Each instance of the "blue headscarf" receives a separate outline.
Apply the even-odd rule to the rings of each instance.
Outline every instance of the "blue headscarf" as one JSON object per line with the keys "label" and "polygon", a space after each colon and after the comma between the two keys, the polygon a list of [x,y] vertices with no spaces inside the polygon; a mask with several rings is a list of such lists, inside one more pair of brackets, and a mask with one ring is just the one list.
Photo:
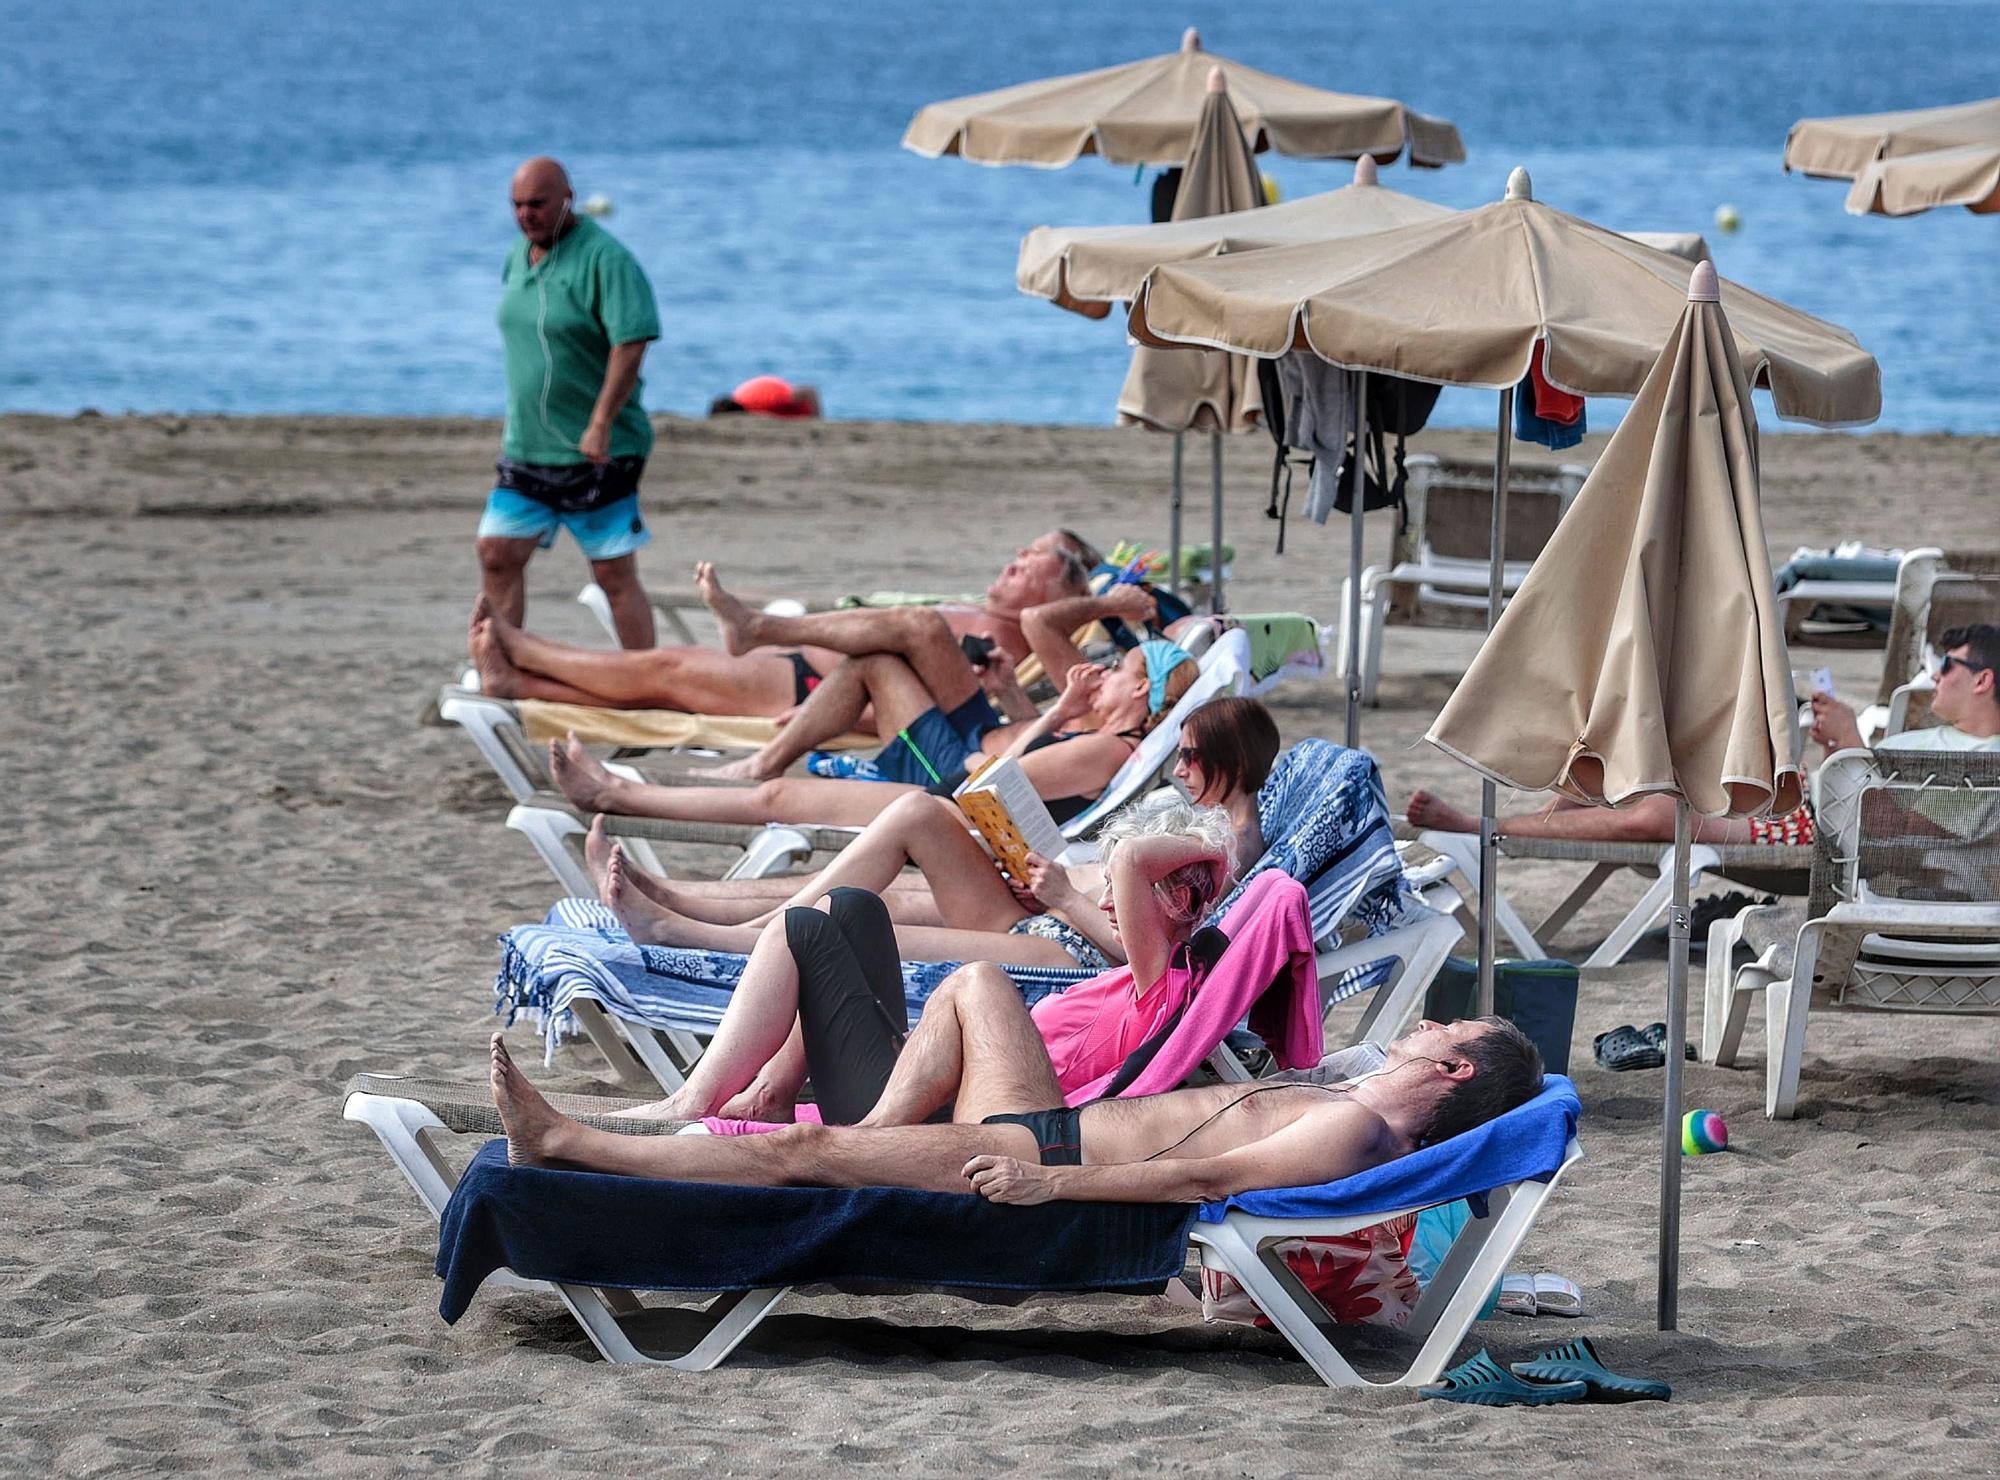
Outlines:
{"label": "blue headscarf", "polygon": [[1149,678],[1149,712],[1156,714],[1167,708],[1167,680],[1172,671],[1182,663],[1195,661],[1189,653],[1173,642],[1163,639],[1151,639],[1139,644],[1137,650],[1145,661]]}

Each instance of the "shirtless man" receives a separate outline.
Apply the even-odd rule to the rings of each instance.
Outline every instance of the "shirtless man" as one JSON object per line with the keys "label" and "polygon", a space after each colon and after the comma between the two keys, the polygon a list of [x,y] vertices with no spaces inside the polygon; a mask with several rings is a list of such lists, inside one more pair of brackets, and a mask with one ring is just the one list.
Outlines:
{"label": "shirtless man", "polygon": [[[684,645],[635,650],[608,650],[575,646],[536,636],[507,621],[483,597],[471,614],[470,647],[483,691],[499,698],[548,700],[609,708],[670,708],[699,713],[779,716],[797,707],[844,656],[843,652],[814,644],[772,647],[737,644],[731,651]],[[1055,529],[1020,549],[990,585],[981,604],[945,603],[933,607],[860,609],[848,614],[857,619],[890,618],[909,610],[940,619],[953,640],[969,636],[991,641],[997,654],[1016,663],[1031,651],[1019,621],[1028,608],[1082,592],[1088,573],[1075,536]]]}
{"label": "shirtless man", "polygon": [[[1530,1100],[1542,1087],[1540,1054],[1519,1029],[1497,1017],[1420,1026],[1391,1045],[1382,1070],[1346,1084],[1218,1085],[1057,1110],[1063,1099],[1043,1043],[1016,992],[980,994],[980,1012],[927,1013],[903,1051],[875,1112],[857,1126],[792,1125],[763,1136],[628,1136],[583,1126],[554,1111],[513,1063],[499,1034],[492,1036],[490,1083],[515,1164],[566,1166],[631,1176],[744,1185],[897,1186],[944,1192],[974,1191],[994,1202],[1029,1204],[1049,1201],[1198,1202],[1256,1190],[1340,1180],[1480,1124]],[[910,1124],[949,1102],[950,1124]]]}

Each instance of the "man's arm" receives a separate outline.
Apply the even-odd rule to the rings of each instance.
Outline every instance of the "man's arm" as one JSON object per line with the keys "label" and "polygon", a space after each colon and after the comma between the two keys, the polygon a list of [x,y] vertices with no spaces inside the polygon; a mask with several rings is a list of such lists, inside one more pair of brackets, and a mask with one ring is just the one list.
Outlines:
{"label": "man's arm", "polygon": [[1020,616],[1021,631],[1030,648],[1051,675],[1063,673],[1088,660],[1072,640],[1072,633],[1094,621],[1115,617],[1141,629],[1157,616],[1157,607],[1152,597],[1139,587],[1128,583],[1111,586],[1104,594],[1068,597],[1026,609]]}
{"label": "man's arm", "polygon": [[1312,1185],[1339,1180],[1385,1161],[1386,1128],[1376,1113],[1354,1102],[1330,1097],[1325,1107],[1318,1107],[1268,1137],[1213,1157],[1118,1164],[1050,1167],[1001,1156],[977,1156],[967,1162],[964,1173],[974,1190],[991,1201],[1024,1205],[1056,1200],[1159,1203],[1212,1201],[1245,1191]]}
{"label": "man's arm", "polygon": [[618,415],[630,398],[637,383],[644,354],[650,341],[642,339],[613,346],[609,354],[604,379],[589,422],[579,444],[579,449],[590,462],[601,464],[608,461],[612,427]]}

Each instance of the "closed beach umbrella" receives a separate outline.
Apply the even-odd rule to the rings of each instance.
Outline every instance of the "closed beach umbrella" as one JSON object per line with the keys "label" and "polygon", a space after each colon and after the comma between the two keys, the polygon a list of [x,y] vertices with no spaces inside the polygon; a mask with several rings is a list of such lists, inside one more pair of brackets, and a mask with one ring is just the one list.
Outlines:
{"label": "closed beach umbrella", "polygon": [[1789,812],[1801,798],[1800,745],[1787,655],[1760,516],[1757,431],[1749,381],[1709,263],[1694,269],[1682,317],[1589,478],[1425,738],[1495,781],[1608,807],[1658,792],[1676,797],[1675,892],[1670,924],[1659,1300],[1660,1328],[1673,1328],[1677,1293],[1681,1046],[1686,1039],[1687,887],[1690,810],[1718,818]]}
{"label": "closed beach umbrella", "polygon": [[1846,208],[1856,214],[1906,215],[1945,205],[1963,205],[1977,213],[2000,212],[2000,97],[1987,100],[1919,110],[1800,120],[1788,134],[1784,154],[1784,168],[1816,177],[1854,180]]}
{"label": "closed beach umbrella", "polygon": [[927,105],[916,114],[904,135],[903,146],[931,158],[955,154],[981,164],[1062,167],[1089,153],[1125,165],[1174,166],[1187,161],[1190,135],[1203,108],[1209,70],[1220,64],[1228,74],[1241,123],[1253,149],[1303,158],[1355,158],[1366,153],[1387,164],[1406,151],[1413,165],[1436,166],[1464,161],[1464,148],[1454,124],[1416,112],[1396,100],[1336,93],[1274,76],[1201,49],[1199,35],[1190,27],[1178,51],[1108,68],[1040,80]]}
{"label": "closed beach umbrella", "polygon": [[[1136,350],[1117,402],[1120,423],[1179,433],[1186,430],[1241,431],[1255,428],[1263,412],[1254,367],[1247,358],[1214,351],[1181,352],[1142,347]],[[1250,211],[1264,204],[1260,174],[1232,104],[1223,71],[1214,68],[1170,219],[1172,224]]]}
{"label": "closed beach umbrella", "polygon": [[[1512,399],[1539,342],[1546,380],[1571,394],[1633,396],[1645,382],[1686,307],[1686,262],[1534,201],[1526,171],[1515,170],[1503,202],[1434,221],[1367,236],[1160,267],[1147,276],[1128,316],[1131,333],[1142,343],[1182,343],[1271,356],[1304,349],[1347,368],[1450,384],[1495,388],[1500,391],[1489,571],[1488,629],[1499,619]],[[1768,387],[1779,416],[1827,425],[1861,424],[1880,415],[1880,367],[1847,331],[1729,282],[1718,287],[1746,382]],[[1489,1011],[1492,999],[1495,782],[1482,781],[1480,900],[1480,1002]],[[1350,661],[1350,706],[1358,684]]]}

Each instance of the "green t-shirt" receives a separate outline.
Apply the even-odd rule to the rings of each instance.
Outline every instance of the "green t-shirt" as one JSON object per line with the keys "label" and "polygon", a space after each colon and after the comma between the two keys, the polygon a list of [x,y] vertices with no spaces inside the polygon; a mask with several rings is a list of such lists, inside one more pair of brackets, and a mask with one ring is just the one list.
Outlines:
{"label": "green t-shirt", "polygon": [[[577,448],[598,399],[612,346],[660,337],[659,319],[652,290],[635,257],[611,235],[587,217],[579,219],[539,264],[530,265],[527,238],[518,239],[507,257],[497,318],[505,349],[508,396],[503,453],[508,459],[532,465],[575,465],[586,461]],[[615,419],[609,448],[611,456],[648,455],[653,443],[652,429],[641,404],[640,383]]]}

